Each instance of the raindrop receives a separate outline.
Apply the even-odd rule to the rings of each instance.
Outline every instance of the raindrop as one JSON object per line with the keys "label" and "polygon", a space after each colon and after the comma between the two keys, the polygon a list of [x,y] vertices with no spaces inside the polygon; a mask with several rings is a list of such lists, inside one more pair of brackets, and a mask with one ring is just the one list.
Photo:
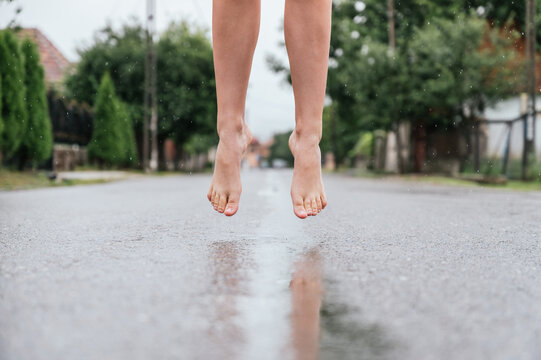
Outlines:
{"label": "raindrop", "polygon": [[355,9],[359,12],[361,12],[365,10],[366,8],[366,4],[362,1],[358,1],[356,2],[355,3]]}
{"label": "raindrop", "polygon": [[355,16],[353,20],[355,24],[362,24],[366,23],[367,19],[365,16],[364,16],[359,15]]}
{"label": "raindrop", "polygon": [[334,58],[329,58],[328,66],[333,69],[337,68],[338,66],[338,61]]}
{"label": "raindrop", "polygon": [[368,45],[364,44],[361,49],[361,54],[364,56],[368,54],[370,49],[369,49]]}

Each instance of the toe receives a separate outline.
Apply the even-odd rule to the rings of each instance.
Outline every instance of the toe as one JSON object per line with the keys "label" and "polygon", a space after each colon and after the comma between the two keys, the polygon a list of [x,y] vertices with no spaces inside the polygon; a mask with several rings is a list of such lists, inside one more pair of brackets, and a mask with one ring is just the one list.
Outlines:
{"label": "toe", "polygon": [[327,200],[325,194],[323,194],[321,195],[322,209],[324,209],[327,205]]}
{"label": "toe", "polygon": [[211,197],[210,201],[212,206],[216,206],[214,205],[215,203],[216,195],[217,195],[215,191],[213,191]]}
{"label": "toe", "polygon": [[319,214],[322,210],[322,202],[320,197],[316,197],[317,209],[317,210]]}
{"label": "toe", "polygon": [[306,212],[308,216],[312,216],[313,214],[311,206],[311,200],[309,199],[305,199],[304,202],[304,206],[306,210]]}
{"label": "toe", "polygon": [[219,200],[218,203],[217,211],[221,213],[223,213],[225,209],[227,201],[227,197],[223,195],[221,195]]}
{"label": "toe", "polygon": [[314,216],[318,214],[319,213],[317,203],[315,198],[311,200],[311,206],[312,212]]}
{"label": "toe", "polygon": [[210,188],[208,193],[207,194],[207,198],[210,202],[212,199],[212,195],[213,191],[212,188]]}
{"label": "toe", "polygon": [[215,210],[217,210],[219,201],[220,199],[220,195],[216,193],[213,198],[212,204]]}
{"label": "toe", "polygon": [[238,210],[239,206],[239,196],[235,195],[230,195],[228,199],[224,214],[227,216],[231,216],[235,215]]}
{"label": "toe", "polygon": [[302,198],[298,197],[295,197],[293,201],[294,212],[296,216],[300,218],[301,219],[305,219],[308,215],[306,210],[304,206]]}

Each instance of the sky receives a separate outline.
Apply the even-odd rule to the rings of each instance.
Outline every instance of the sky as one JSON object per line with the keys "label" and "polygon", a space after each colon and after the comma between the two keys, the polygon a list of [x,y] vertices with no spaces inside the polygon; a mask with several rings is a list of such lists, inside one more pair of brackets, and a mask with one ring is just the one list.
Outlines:
{"label": "sky", "polygon": [[[90,1],[74,0],[15,0],[15,4],[0,5],[0,27],[5,27],[12,18],[16,7],[22,7],[22,11],[17,18],[17,23],[24,27],[38,27],[71,62],[79,60],[77,50],[91,44],[95,32],[109,23],[117,27],[135,17],[144,22],[146,7],[146,0],[94,0]],[[248,123],[255,136],[262,140],[270,138],[273,133],[291,130],[294,125],[294,99],[290,85],[284,81],[282,76],[273,73],[266,63],[266,57],[270,54],[287,62],[286,50],[279,45],[283,40],[283,34],[280,30],[283,19],[284,0],[262,0],[262,14],[261,29],[258,46],[256,50],[247,100],[246,114]],[[189,20],[205,27],[211,30],[212,0],[157,0],[157,21],[158,31],[163,31],[171,21]]]}

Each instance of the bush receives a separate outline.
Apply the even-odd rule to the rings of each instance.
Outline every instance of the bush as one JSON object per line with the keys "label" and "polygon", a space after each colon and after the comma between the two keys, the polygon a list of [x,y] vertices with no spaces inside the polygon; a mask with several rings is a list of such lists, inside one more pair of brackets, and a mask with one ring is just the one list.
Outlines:
{"label": "bush", "polygon": [[29,39],[25,39],[22,44],[22,52],[24,56],[26,99],[25,103],[27,112],[27,123],[20,151],[21,155],[22,164],[28,160],[32,160],[34,167],[41,162],[50,158],[52,153],[53,142],[51,122],[48,110],[44,77],[44,71],[40,61],[39,53],[36,44]]}
{"label": "bush", "polygon": [[102,78],[96,99],[94,125],[92,137],[88,149],[88,154],[90,159],[98,162],[101,166],[106,165],[106,166],[119,165],[125,160],[124,149],[124,138],[122,132],[122,122],[119,113],[118,101],[115,95],[115,90],[110,76],[107,72]]}
{"label": "bush", "polygon": [[129,166],[135,166],[137,163],[137,149],[134,132],[132,118],[130,115],[126,104],[120,101],[117,101],[118,114],[120,123],[120,131],[122,135],[122,145],[123,159],[122,164]]}
{"label": "bush", "polygon": [[0,139],[0,150],[7,157],[12,156],[19,147],[26,129],[26,124],[27,114],[24,100],[25,96],[24,70],[23,66],[24,62],[17,38],[10,30],[4,30],[0,32],[0,68],[2,93],[1,100],[1,116],[3,124]]}

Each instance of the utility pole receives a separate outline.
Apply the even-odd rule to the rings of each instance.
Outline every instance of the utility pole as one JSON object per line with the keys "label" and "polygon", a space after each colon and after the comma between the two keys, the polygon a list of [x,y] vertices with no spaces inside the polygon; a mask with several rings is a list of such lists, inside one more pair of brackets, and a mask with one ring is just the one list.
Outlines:
{"label": "utility pole", "polygon": [[150,172],[156,171],[158,167],[158,153],[157,132],[158,128],[157,99],[157,59],[155,45],[156,23],[156,0],[147,0],[146,44],[145,76],[144,107],[145,107],[144,116],[143,151],[143,163],[145,171]]}
{"label": "utility pole", "polygon": [[[388,29],[389,45],[389,51],[393,57],[396,51],[395,16],[395,7],[394,0],[387,0]],[[397,155],[398,171],[400,174],[404,173],[404,163],[402,155],[402,143],[400,133],[400,121],[393,106],[392,122],[396,137]],[[392,92],[389,96],[395,96]]]}
{"label": "utility pole", "polygon": [[528,99],[527,113],[524,119],[524,142],[522,170],[522,179],[526,180],[528,176],[528,168],[532,159],[535,158],[536,119],[537,119],[536,101],[537,91],[536,66],[536,0],[526,0],[526,52],[527,62],[526,79]]}

